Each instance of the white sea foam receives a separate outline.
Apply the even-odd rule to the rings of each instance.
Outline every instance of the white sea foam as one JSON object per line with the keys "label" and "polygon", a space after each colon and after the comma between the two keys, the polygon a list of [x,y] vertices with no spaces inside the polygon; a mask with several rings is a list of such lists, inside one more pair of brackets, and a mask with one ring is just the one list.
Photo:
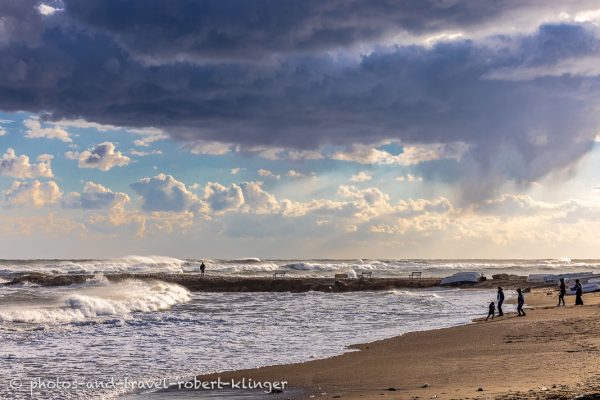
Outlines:
{"label": "white sea foam", "polygon": [[[228,260],[204,259],[208,274],[223,275],[266,276],[277,270],[284,270],[295,276],[330,276],[334,273],[351,273],[371,270],[377,277],[405,276],[413,271],[421,271],[427,277],[446,277],[457,272],[470,271],[480,272],[488,276],[500,273],[509,273],[523,275],[536,274],[559,274],[587,271],[600,273],[600,260],[543,259],[539,260],[412,260],[408,259],[382,260],[357,259],[349,260],[267,260],[256,258],[245,258]],[[128,256],[122,258],[102,260],[43,260],[21,261],[0,260],[0,277],[6,277],[18,274],[37,272],[52,274],[77,274],[154,273],[198,273],[201,260],[185,260],[161,256]]]}
{"label": "white sea foam", "polygon": [[[37,294],[41,292],[48,298],[53,294],[61,295],[62,307],[89,316],[83,323],[53,325],[45,322],[43,330],[32,330],[41,325],[0,323],[0,327],[10,328],[1,333],[3,340],[0,350],[0,371],[7,371],[25,382],[32,376],[51,376],[105,381],[111,377],[139,380],[199,374],[219,371],[250,368],[286,362],[292,363],[337,355],[347,350],[346,345],[368,342],[416,330],[431,329],[467,323],[475,316],[485,315],[489,303],[496,295],[494,290],[431,289],[338,293],[307,292],[303,293],[220,293],[192,292],[190,301],[162,311],[150,312],[135,312],[129,310],[149,310],[165,308],[179,299],[176,291],[167,290],[177,300],[148,301],[150,288],[136,282],[123,285],[113,284],[103,287],[94,286],[82,288],[41,288],[25,291],[39,303]],[[51,390],[40,394],[35,398],[87,399],[110,398],[116,393],[99,388],[79,391]],[[24,389],[22,397],[6,392],[7,386],[0,385],[0,398],[29,398],[29,393]],[[108,323],[86,323],[106,317]],[[143,299],[143,304],[136,304],[134,299]],[[506,310],[514,310],[514,305],[508,304]],[[130,314],[125,318],[120,317],[121,313]]]}
{"label": "white sea foam", "polygon": [[120,258],[100,260],[60,260],[0,261],[0,275],[4,275],[24,273],[69,274],[114,273],[159,273],[163,272],[172,273],[179,273],[183,272],[186,264],[185,260],[162,256],[140,256],[133,255]]}
{"label": "white sea foam", "polygon": [[[189,301],[190,295],[186,289],[178,285],[162,282],[145,282],[134,280],[129,280],[108,285],[104,280],[100,280],[102,287],[92,286],[73,289],[52,304],[41,304],[37,303],[21,304],[12,308],[0,308],[0,322],[51,324],[59,324],[92,320],[109,317],[127,319],[133,312],[150,312],[168,309],[176,304]],[[93,282],[94,286],[99,282]]]}

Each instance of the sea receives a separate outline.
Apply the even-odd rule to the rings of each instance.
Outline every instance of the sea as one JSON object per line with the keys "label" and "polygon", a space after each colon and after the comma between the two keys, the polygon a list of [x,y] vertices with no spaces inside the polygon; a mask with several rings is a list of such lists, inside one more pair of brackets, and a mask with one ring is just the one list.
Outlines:
{"label": "sea", "polygon": [[[600,273],[600,260],[279,260],[251,258],[236,260],[189,260],[155,256],[131,256],[110,260],[0,260],[0,399],[95,399],[214,398],[214,392],[180,391],[195,376],[200,374],[306,361],[338,355],[352,350],[349,345],[369,342],[412,332],[468,324],[475,318],[486,316],[488,303],[496,298],[493,290],[442,288],[334,293],[313,292],[299,293],[217,293],[191,292],[180,286],[162,281],[135,279],[135,274],[198,273],[200,263],[205,262],[208,276],[271,276],[274,271],[286,271],[288,277],[332,277],[336,272],[356,276],[364,271],[373,272],[373,277],[400,277],[419,270],[425,277],[441,277],[464,271],[476,271],[488,276],[501,273],[524,275],[587,272]],[[89,274],[90,278],[82,284],[54,287],[41,287],[33,284],[3,285],[14,277],[32,273],[57,274]],[[107,275],[131,272],[133,278],[118,282],[109,282]],[[267,386],[256,389],[262,394]]]}

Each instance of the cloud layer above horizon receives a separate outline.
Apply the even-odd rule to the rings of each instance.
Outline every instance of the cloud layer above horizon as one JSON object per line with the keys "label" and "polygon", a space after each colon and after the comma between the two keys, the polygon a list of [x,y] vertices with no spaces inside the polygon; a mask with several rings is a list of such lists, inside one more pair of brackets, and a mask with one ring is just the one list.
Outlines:
{"label": "cloud layer above horizon", "polygon": [[[593,159],[600,126],[600,9],[595,1],[463,1],[459,0],[397,1],[168,0],[11,0],[0,3],[0,169],[4,207],[10,217],[2,229],[9,233],[19,219],[40,221],[41,216],[25,211],[28,204],[39,213],[50,207],[76,231],[142,237],[152,231],[199,231],[190,237],[209,235],[238,238],[277,236],[289,228],[299,241],[311,242],[314,231],[323,231],[341,256],[344,237],[367,244],[381,240],[391,248],[399,241],[417,242],[426,237],[466,243],[484,237],[489,245],[513,243],[491,217],[503,219],[492,205],[509,202],[521,204],[546,230],[567,222],[569,215],[588,215],[578,208],[597,209],[590,198],[568,199],[550,192],[572,180],[585,196],[596,183],[578,177],[588,158]],[[265,240],[263,252],[275,245]],[[506,227],[523,228],[524,221]],[[531,234],[527,241],[543,240]]]}

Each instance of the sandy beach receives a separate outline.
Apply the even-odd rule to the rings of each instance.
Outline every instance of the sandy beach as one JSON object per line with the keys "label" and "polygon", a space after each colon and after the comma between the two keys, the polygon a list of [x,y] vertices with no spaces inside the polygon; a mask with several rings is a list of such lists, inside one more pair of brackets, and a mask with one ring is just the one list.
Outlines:
{"label": "sandy beach", "polygon": [[[592,395],[600,392],[600,293],[584,295],[585,307],[573,307],[574,297],[567,297],[567,307],[556,308],[556,291],[547,289],[533,289],[526,297],[528,307],[526,318],[512,313],[488,322],[480,320],[468,325],[444,329],[412,333],[376,342],[354,346],[355,351],[328,359],[219,374],[221,378],[243,377],[258,380],[288,380],[290,389],[302,390],[301,398],[322,398],[363,399],[387,397],[398,399],[485,399],[490,398],[509,399],[569,399],[581,395]],[[485,305],[482,305],[482,316],[486,313]]]}

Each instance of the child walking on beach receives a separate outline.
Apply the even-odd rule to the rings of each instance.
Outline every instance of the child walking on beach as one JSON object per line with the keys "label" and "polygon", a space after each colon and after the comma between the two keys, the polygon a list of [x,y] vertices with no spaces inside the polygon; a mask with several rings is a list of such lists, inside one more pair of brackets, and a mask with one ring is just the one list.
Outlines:
{"label": "child walking on beach", "polygon": [[489,305],[489,309],[488,316],[486,318],[486,322],[490,317],[491,315],[492,320],[494,319],[495,311],[495,303],[493,302],[492,301]]}
{"label": "child walking on beach", "polygon": [[524,316],[526,315],[524,311],[523,312],[524,300],[524,296],[520,287],[517,289],[518,297],[518,302],[517,306],[518,316]]}

